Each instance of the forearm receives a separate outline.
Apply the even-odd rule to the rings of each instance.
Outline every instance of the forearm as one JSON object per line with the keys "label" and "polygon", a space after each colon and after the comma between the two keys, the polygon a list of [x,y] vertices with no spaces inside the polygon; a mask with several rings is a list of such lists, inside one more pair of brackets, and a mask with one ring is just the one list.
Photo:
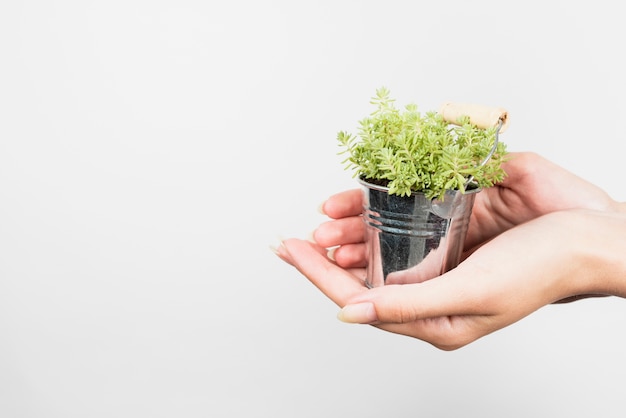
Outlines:
{"label": "forearm", "polygon": [[584,295],[612,295],[626,297],[626,226],[626,214],[609,211],[581,210],[566,210],[548,214],[503,233],[475,252],[467,261],[467,265],[478,266],[495,277],[488,279],[490,289],[494,284],[505,285],[504,277],[517,286],[524,283],[525,289],[500,291],[504,294],[511,295],[522,292],[524,301],[518,306],[533,310],[545,304],[573,300]]}
{"label": "forearm", "polygon": [[575,211],[570,222],[571,227],[576,230],[577,238],[570,245],[573,249],[571,262],[576,273],[574,277],[576,283],[582,290],[579,294],[613,295],[622,297],[626,297],[626,240],[626,204],[618,203],[614,212],[608,211],[603,212],[591,211]]}

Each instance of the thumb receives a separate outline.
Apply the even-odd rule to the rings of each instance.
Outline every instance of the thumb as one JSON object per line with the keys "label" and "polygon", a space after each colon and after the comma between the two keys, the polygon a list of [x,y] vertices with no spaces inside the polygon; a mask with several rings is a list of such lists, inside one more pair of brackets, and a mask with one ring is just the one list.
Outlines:
{"label": "thumb", "polygon": [[406,323],[421,319],[444,316],[457,315],[490,314],[481,301],[485,287],[479,283],[485,278],[485,272],[479,273],[471,263],[467,261],[455,269],[443,275],[424,282],[411,284],[387,285],[371,289],[350,299],[337,315],[342,322],[366,324],[393,323]]}
{"label": "thumb", "polygon": [[546,228],[532,225],[535,221],[505,232],[480,248],[455,268],[442,275],[420,283],[381,286],[356,295],[346,300],[345,306],[339,314],[339,319],[356,323],[390,323],[403,324],[422,319],[450,316],[505,316],[513,321],[522,317],[544,305],[577,292],[572,289],[576,285],[570,281],[563,285],[563,277],[575,277],[577,264],[571,262],[566,244],[576,241],[570,238],[565,241],[556,232],[560,245],[555,245],[554,240],[536,238],[539,233],[543,237],[546,233]]}

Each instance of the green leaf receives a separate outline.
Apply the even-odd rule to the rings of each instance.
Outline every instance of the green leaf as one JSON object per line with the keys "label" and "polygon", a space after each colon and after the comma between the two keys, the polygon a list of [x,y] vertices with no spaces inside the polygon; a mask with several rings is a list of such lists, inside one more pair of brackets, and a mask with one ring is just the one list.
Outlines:
{"label": "green leaf", "polygon": [[482,168],[478,166],[490,152],[495,140],[495,128],[481,129],[471,124],[469,118],[465,116],[459,119],[460,126],[448,125],[437,112],[420,113],[416,104],[410,103],[400,110],[395,107],[395,101],[386,87],[380,87],[370,101],[375,109],[371,114],[358,121],[357,136],[341,130],[336,137],[342,149],[340,153],[349,155],[343,163],[347,169],[354,170],[354,175],[373,179],[388,180],[389,194],[409,195],[413,192],[423,192],[429,198],[437,197],[442,198],[447,189],[457,189],[464,193],[467,180],[471,175],[478,187],[489,187],[503,180],[506,174],[501,167],[507,156],[506,146],[500,141],[493,156]]}

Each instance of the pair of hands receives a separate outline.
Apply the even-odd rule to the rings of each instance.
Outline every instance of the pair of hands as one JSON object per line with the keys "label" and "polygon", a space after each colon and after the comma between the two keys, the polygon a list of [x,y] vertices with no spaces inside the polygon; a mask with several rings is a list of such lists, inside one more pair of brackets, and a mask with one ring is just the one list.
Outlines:
{"label": "pair of hands", "polygon": [[547,304],[572,300],[589,295],[609,295],[626,296],[626,241],[626,209],[599,188],[534,153],[512,153],[504,168],[508,175],[503,182],[478,194],[472,212],[463,260],[458,267],[436,278],[420,283],[390,285],[369,289],[364,284],[365,268],[364,225],[360,216],[362,208],[362,193],[359,189],[345,191],[330,197],[322,206],[322,211],[332,219],[320,225],[313,234],[314,242],[296,239],[285,239],[276,250],[278,256],[296,268],[327,296],[341,307],[338,317],[345,322],[370,324],[384,330],[421,339],[443,350],[454,350],[515,322]]}

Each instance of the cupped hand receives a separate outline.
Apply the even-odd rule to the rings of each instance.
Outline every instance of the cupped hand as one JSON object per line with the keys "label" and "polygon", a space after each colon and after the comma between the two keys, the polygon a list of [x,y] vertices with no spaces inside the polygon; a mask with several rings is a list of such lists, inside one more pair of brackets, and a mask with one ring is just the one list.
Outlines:
{"label": "cupped hand", "polygon": [[422,339],[443,350],[456,349],[517,321],[547,304],[580,294],[610,294],[626,297],[626,262],[622,256],[626,251],[626,215],[614,212],[586,210],[567,210],[545,215],[505,231],[479,248],[455,269],[431,280],[416,284],[390,285],[369,289],[364,286],[361,269],[346,269],[326,257],[326,249],[318,244],[296,239],[285,240],[277,251],[279,256],[294,266],[327,296],[342,308],[338,317],[347,322],[371,324],[383,330]]}

